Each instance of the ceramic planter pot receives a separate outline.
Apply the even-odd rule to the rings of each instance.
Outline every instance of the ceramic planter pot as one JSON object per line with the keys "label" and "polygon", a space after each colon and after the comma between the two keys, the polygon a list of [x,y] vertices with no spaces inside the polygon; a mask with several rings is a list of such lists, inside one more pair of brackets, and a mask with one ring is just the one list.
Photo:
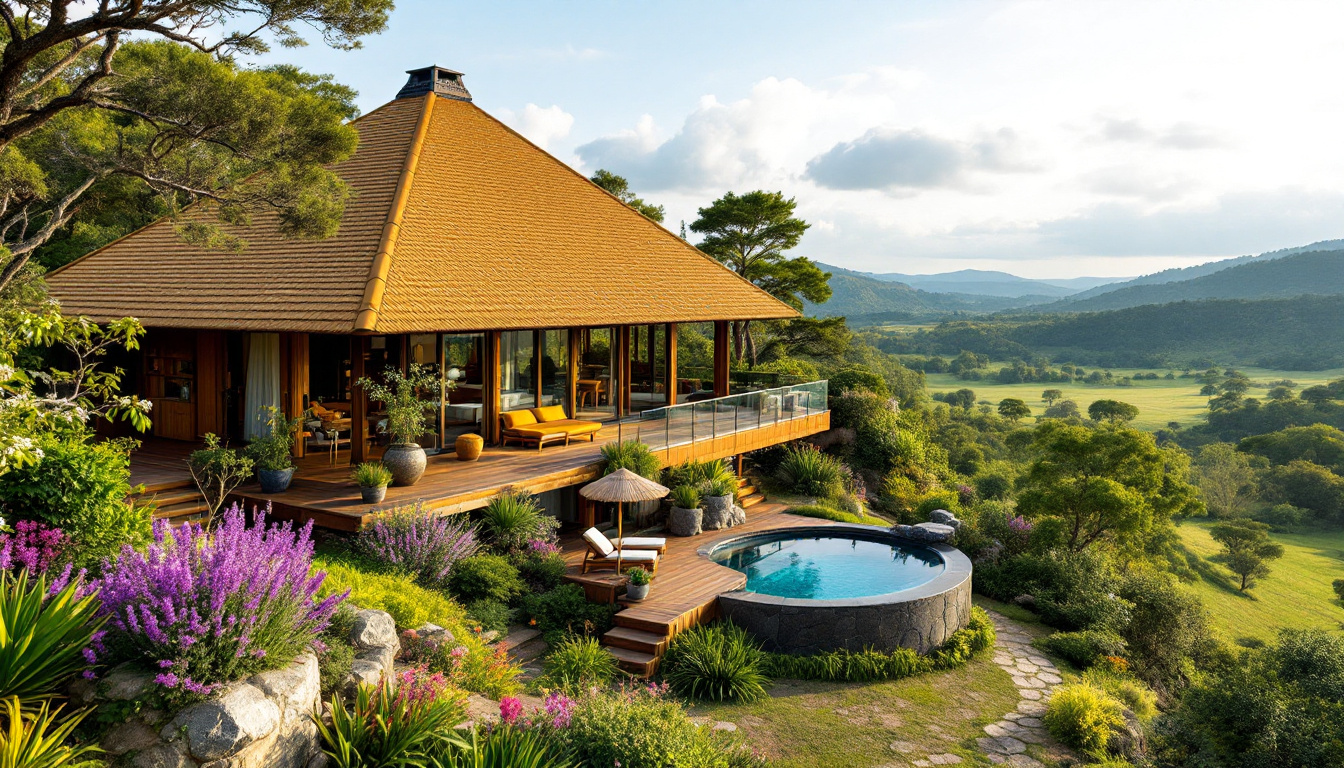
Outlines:
{"label": "ceramic planter pot", "polygon": [[455,443],[456,456],[459,461],[474,461],[478,459],[482,452],[483,448],[483,439],[480,435],[474,434],[464,434],[457,437]]}
{"label": "ceramic planter pot", "polygon": [[732,513],[735,499],[732,494],[721,496],[707,496],[702,498],[703,518],[703,530],[716,530],[732,526]]}
{"label": "ceramic planter pot", "polygon": [[423,447],[413,443],[389,445],[382,458],[383,465],[391,472],[394,486],[408,486],[413,485],[423,476],[427,463],[427,457]]}
{"label": "ceramic planter pot", "polygon": [[281,470],[257,469],[257,475],[259,484],[262,492],[271,494],[284,492],[289,486],[295,471],[294,467]]}
{"label": "ceramic planter pot", "polygon": [[374,504],[381,503],[384,499],[386,495],[387,486],[374,486],[370,487],[362,486],[360,487],[362,502],[369,504]]}
{"label": "ceramic planter pot", "polygon": [[641,601],[647,597],[652,584],[637,585],[633,584],[627,584],[626,591],[626,598],[633,601]]}
{"label": "ceramic planter pot", "polygon": [[667,525],[668,532],[676,536],[687,537],[697,535],[702,532],[703,511],[699,508],[693,509],[686,509],[674,506],[669,513]]}

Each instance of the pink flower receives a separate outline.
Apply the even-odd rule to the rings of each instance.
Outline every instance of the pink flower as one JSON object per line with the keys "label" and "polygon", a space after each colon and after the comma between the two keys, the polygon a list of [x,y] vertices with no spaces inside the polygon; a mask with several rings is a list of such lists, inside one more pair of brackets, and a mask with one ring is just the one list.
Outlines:
{"label": "pink flower", "polygon": [[512,725],[519,719],[523,712],[523,707],[522,703],[517,697],[507,696],[500,701],[500,712],[501,720],[507,725]]}
{"label": "pink flower", "polygon": [[552,726],[558,729],[566,728],[570,725],[575,704],[574,700],[562,693],[556,692],[548,696],[544,705],[545,710],[552,718]]}

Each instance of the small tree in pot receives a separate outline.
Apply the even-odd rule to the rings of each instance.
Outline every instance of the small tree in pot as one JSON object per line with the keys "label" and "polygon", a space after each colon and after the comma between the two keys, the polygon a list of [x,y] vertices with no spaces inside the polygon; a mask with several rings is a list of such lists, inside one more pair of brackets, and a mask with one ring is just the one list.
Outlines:
{"label": "small tree in pot", "polygon": [[682,536],[693,536],[702,532],[703,512],[700,508],[700,493],[694,485],[684,484],[674,488],[670,495],[672,506],[668,519],[668,529],[673,535]]}
{"label": "small tree in pot", "polygon": [[385,466],[378,462],[365,462],[358,465],[352,473],[352,479],[359,485],[363,502],[373,504],[382,502],[385,498],[387,486],[392,482],[392,474]]}
{"label": "small tree in pot", "polygon": [[253,439],[247,448],[247,454],[253,460],[261,490],[265,493],[281,493],[289,487],[295,468],[292,461],[291,454],[299,419],[290,419],[277,407],[268,405],[261,408],[267,425],[266,433]]}
{"label": "small tree in pot", "polygon": [[383,464],[392,472],[393,484],[400,486],[413,485],[423,475],[427,462],[426,453],[415,441],[426,432],[426,418],[435,403],[421,398],[420,391],[425,390],[436,392],[442,397],[444,383],[426,367],[418,364],[411,364],[405,374],[392,366],[386,369],[380,382],[364,376],[358,383],[370,400],[381,403],[386,412],[387,426],[386,430],[392,440],[383,457]]}
{"label": "small tree in pot", "polygon": [[631,600],[638,601],[645,599],[648,595],[650,589],[651,577],[650,573],[641,567],[634,567],[627,572],[628,582],[626,589],[626,597]]}

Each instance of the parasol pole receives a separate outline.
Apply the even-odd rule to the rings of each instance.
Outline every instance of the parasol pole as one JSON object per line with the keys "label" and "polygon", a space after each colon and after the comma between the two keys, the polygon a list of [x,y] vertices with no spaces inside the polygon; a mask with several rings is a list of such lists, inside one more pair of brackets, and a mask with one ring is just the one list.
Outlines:
{"label": "parasol pole", "polygon": [[623,554],[623,523],[622,502],[618,501],[617,524],[618,522],[618,536],[617,547],[618,559],[617,570],[618,578],[621,571],[622,564],[621,562]]}

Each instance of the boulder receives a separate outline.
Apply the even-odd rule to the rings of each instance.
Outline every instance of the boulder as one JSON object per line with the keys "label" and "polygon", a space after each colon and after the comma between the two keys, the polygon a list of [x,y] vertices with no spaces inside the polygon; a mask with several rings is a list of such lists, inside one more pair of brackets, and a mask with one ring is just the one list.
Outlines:
{"label": "boulder", "polygon": [[395,624],[390,614],[380,610],[365,609],[357,612],[350,636],[351,641],[358,649],[368,649],[386,646],[399,646]]}
{"label": "boulder", "polygon": [[702,530],[717,530],[731,526],[731,522],[734,498],[732,494],[721,496],[707,496],[702,499],[703,514],[702,519]]}
{"label": "boulder", "polygon": [[183,710],[160,734],[166,740],[175,740],[179,734],[184,736],[189,753],[198,760],[204,762],[225,758],[272,734],[279,728],[282,714],[278,706],[256,687],[247,683],[233,687],[222,695]]}
{"label": "boulder", "polygon": [[687,537],[702,534],[703,511],[699,509],[685,509],[674,506],[669,514],[667,526],[669,532],[676,536]]}
{"label": "boulder", "polygon": [[943,543],[951,539],[956,531],[951,526],[937,523],[921,523],[913,526],[900,524],[893,526],[890,530],[897,535],[921,543]]}
{"label": "boulder", "polygon": [[740,525],[746,523],[747,519],[745,509],[739,506],[733,505],[729,525],[732,526]]}
{"label": "boulder", "polygon": [[942,509],[938,509],[931,512],[929,516],[930,522],[934,523],[947,525],[959,530],[962,524],[960,520],[949,511]]}

